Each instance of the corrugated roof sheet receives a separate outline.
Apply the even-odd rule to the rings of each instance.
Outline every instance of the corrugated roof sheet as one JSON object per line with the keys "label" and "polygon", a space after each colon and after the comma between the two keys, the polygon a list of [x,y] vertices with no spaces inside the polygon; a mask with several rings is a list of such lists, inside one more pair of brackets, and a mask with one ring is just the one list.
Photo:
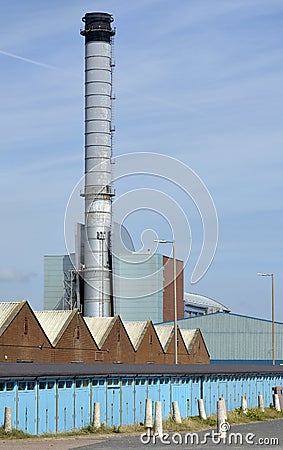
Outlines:
{"label": "corrugated roof sheet", "polygon": [[167,325],[169,326],[161,325],[155,325],[154,327],[164,351],[166,351],[168,347],[173,334],[174,328],[173,326]]}
{"label": "corrugated roof sheet", "polygon": [[118,315],[114,317],[84,317],[85,322],[91,333],[95,341],[99,348],[101,348],[105,341],[114,324],[117,319]]}
{"label": "corrugated roof sheet", "polygon": [[56,345],[65,330],[67,326],[78,310],[74,308],[74,310],[62,310],[40,311],[34,311],[35,315],[48,338],[52,345]]}
{"label": "corrugated roof sheet", "polygon": [[124,326],[135,350],[137,350],[146,331],[148,323],[147,321],[138,321],[134,322],[123,322]]}
{"label": "corrugated roof sheet", "polygon": [[0,335],[4,334],[3,333],[16,315],[17,315],[19,311],[26,302],[26,300],[24,300],[20,302],[1,302],[0,305]]}
{"label": "corrugated roof sheet", "polygon": [[186,347],[186,348],[189,354],[195,337],[197,332],[197,329],[180,329],[180,332]]}

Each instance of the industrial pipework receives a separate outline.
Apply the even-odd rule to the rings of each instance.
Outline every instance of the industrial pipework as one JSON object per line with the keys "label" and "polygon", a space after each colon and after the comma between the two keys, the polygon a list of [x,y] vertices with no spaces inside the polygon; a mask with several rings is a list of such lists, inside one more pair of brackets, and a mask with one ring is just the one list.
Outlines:
{"label": "industrial pipework", "polygon": [[86,13],[82,20],[85,24],[85,28],[80,32],[85,38],[85,187],[82,195],[85,199],[85,234],[84,257],[84,291],[83,310],[84,316],[100,317],[111,316],[112,289],[110,239],[111,227],[111,199],[113,195],[111,184],[112,129],[111,120],[112,86],[112,66],[113,68],[111,49],[112,38],[115,33],[111,26],[113,19],[109,13]]}

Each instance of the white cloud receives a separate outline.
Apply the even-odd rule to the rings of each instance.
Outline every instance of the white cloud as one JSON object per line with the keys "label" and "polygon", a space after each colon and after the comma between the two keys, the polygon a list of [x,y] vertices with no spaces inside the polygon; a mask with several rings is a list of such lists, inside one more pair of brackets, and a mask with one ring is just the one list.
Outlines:
{"label": "white cloud", "polygon": [[0,268],[0,283],[4,283],[4,282],[8,283],[12,283],[16,282],[17,283],[23,283],[30,282],[34,277],[38,275],[38,274],[33,272],[29,273],[24,273],[20,271],[14,267],[8,267],[6,268]]}

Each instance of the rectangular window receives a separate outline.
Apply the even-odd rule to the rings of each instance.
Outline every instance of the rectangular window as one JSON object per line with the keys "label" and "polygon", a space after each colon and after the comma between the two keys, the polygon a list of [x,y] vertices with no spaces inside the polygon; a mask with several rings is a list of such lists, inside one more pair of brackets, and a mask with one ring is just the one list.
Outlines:
{"label": "rectangular window", "polygon": [[82,381],[80,380],[76,380],[75,384],[76,386],[76,388],[81,388],[82,384]]}
{"label": "rectangular window", "polygon": [[103,352],[99,351],[95,351],[95,361],[103,361],[104,357]]}
{"label": "rectangular window", "polygon": [[25,317],[24,322],[24,334],[27,335],[28,333],[28,319],[29,318]]}
{"label": "rectangular window", "polygon": [[27,383],[27,389],[30,390],[34,390],[35,386],[35,382],[31,381]]}
{"label": "rectangular window", "polygon": [[71,380],[67,380],[66,383],[66,388],[70,389],[71,387],[72,389],[72,381]]}
{"label": "rectangular window", "polygon": [[110,379],[112,378],[108,379],[107,384],[110,385],[117,385],[119,384],[119,380],[118,378]]}
{"label": "rectangular window", "polygon": [[88,379],[84,379],[83,382],[83,387],[86,388],[87,388],[89,384]]}
{"label": "rectangular window", "polygon": [[39,389],[45,389],[46,387],[46,383],[44,382],[39,382]]}
{"label": "rectangular window", "polygon": [[12,382],[7,382],[6,385],[6,390],[8,391],[12,391],[14,387],[14,383]]}
{"label": "rectangular window", "polygon": [[0,391],[3,391],[4,389],[4,383],[2,382],[0,382]]}
{"label": "rectangular window", "polygon": [[54,387],[54,382],[52,381],[48,381],[47,384],[47,389],[53,389]]}
{"label": "rectangular window", "polygon": [[26,386],[26,383],[24,382],[18,382],[18,390],[25,390]]}
{"label": "rectangular window", "polygon": [[58,388],[61,389],[65,387],[65,382],[61,380],[59,381],[58,382]]}

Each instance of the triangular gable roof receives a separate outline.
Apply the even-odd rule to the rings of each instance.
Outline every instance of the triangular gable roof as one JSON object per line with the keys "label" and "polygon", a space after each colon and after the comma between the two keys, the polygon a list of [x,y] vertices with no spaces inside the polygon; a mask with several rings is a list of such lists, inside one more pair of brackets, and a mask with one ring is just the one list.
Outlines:
{"label": "triangular gable roof", "polygon": [[188,352],[188,354],[190,354],[194,341],[198,332],[198,329],[180,329],[180,333],[182,337],[183,341]]}
{"label": "triangular gable roof", "polygon": [[162,346],[164,351],[166,352],[172,338],[174,331],[174,326],[166,325],[155,325],[154,327],[156,331],[157,335]]}
{"label": "triangular gable roof", "polygon": [[8,327],[12,321],[16,316],[24,305],[28,303],[26,300],[24,300],[20,302],[0,302],[0,337]]}
{"label": "triangular gable roof", "polygon": [[56,346],[70,322],[77,313],[79,311],[76,309],[72,310],[61,310],[39,311],[35,311],[34,313],[42,328],[52,345]]}
{"label": "triangular gable roof", "polygon": [[123,324],[130,339],[135,351],[137,350],[144,336],[150,322],[151,321],[144,321],[124,322],[123,320]]}
{"label": "triangular gable roof", "polygon": [[84,317],[84,320],[93,338],[100,349],[103,345],[106,339],[114,325],[118,317],[119,316],[116,316],[112,317]]}

